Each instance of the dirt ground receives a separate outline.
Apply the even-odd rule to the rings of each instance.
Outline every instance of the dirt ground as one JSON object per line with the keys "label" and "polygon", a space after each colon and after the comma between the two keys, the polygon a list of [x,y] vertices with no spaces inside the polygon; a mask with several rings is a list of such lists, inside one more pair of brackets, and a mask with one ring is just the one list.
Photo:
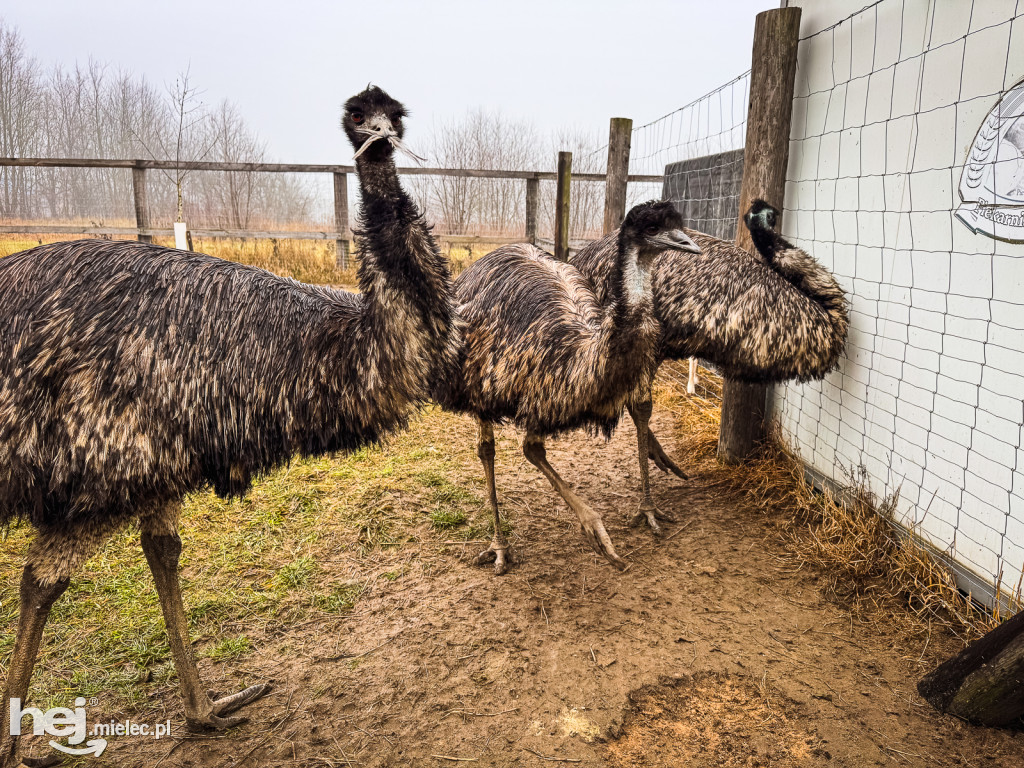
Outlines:
{"label": "dirt ground", "polygon": [[[651,470],[655,500],[683,520],[659,540],[623,522],[636,503],[635,431],[627,421],[609,444],[579,434],[549,444],[551,462],[601,512],[628,568],[619,573],[586,547],[567,508],[519,453],[513,430],[501,432],[497,465],[500,498],[511,524],[518,564],[503,578],[471,563],[482,543],[445,544],[443,536],[394,548],[378,564],[381,571],[403,570],[403,579],[377,580],[350,614],[257,635],[253,653],[236,662],[201,661],[202,674],[211,685],[225,692],[267,679],[275,691],[247,710],[253,721],[228,733],[191,735],[185,732],[176,685],[162,686],[144,711],[131,715],[140,722],[172,720],[171,738],[115,738],[102,758],[87,761],[88,766],[545,766],[578,764],[588,766],[1019,766],[1024,764],[1024,734],[972,727],[935,713],[914,691],[917,678],[960,647],[952,637],[908,622],[885,622],[824,596],[822,575],[793,565],[777,521],[757,510],[742,491],[717,483],[711,446],[690,443],[657,408],[654,426],[668,448],[692,474],[685,482]],[[359,564],[341,556],[320,565],[350,579]],[[474,445],[474,426],[465,419],[448,439]],[[465,461],[466,481],[481,474],[477,462]]]}

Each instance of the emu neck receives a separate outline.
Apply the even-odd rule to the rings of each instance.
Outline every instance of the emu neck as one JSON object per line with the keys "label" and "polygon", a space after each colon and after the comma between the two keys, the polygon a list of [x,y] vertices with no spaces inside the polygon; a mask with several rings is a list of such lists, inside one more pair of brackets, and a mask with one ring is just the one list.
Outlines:
{"label": "emu neck", "polygon": [[380,157],[371,156],[367,153],[356,159],[357,173],[364,205],[367,199],[394,199],[405,194],[400,185],[393,155],[389,153]]}
{"label": "emu neck", "polygon": [[368,341],[364,363],[371,381],[392,380],[409,392],[427,392],[431,380],[444,375],[454,356],[454,312],[450,271],[417,207],[402,187],[390,151],[377,153],[372,148],[356,162],[362,191],[358,236],[359,248],[358,284],[364,301],[359,325]]}
{"label": "emu neck", "polygon": [[756,249],[760,253],[771,263],[777,253],[780,249],[780,242],[781,238],[775,231],[758,228],[750,230],[751,239]]}
{"label": "emu neck", "polygon": [[642,320],[645,312],[649,312],[652,306],[652,286],[650,270],[644,267],[639,258],[639,249],[632,245],[620,241],[614,270],[611,276],[609,296],[613,307],[616,323],[634,326]]}

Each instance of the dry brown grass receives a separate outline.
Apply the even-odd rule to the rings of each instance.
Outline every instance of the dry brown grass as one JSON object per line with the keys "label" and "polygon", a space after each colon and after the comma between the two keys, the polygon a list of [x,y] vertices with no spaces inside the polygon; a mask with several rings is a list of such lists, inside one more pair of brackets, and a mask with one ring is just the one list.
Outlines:
{"label": "dry brown grass", "polygon": [[[334,240],[251,239],[201,238],[195,237],[193,243],[194,250],[220,258],[259,267],[302,282],[350,287],[356,285],[356,258],[352,258],[349,269],[343,270],[336,267],[336,247]],[[456,276],[501,244],[501,235],[490,241],[485,234],[479,240],[471,242],[453,242],[445,234],[435,234],[442,253],[451,261],[452,273]],[[66,240],[77,239],[77,235],[36,235],[26,234],[0,235],[0,258],[44,244]],[[168,247],[174,247],[173,238],[157,238],[153,242]],[[83,222],[82,226],[89,226],[91,222]]]}
{"label": "dry brown grass", "polygon": [[868,489],[865,477],[849,477],[846,484],[836,489],[817,490],[805,479],[802,465],[776,436],[746,468],[745,489],[763,510],[780,513],[783,533],[789,541],[795,567],[814,566],[822,575],[826,591],[837,598],[873,606],[872,616],[886,616],[898,605],[921,623],[945,625],[966,643],[996,627],[1006,616],[1000,610],[990,613],[958,589],[951,571],[893,520],[898,496],[879,498]]}

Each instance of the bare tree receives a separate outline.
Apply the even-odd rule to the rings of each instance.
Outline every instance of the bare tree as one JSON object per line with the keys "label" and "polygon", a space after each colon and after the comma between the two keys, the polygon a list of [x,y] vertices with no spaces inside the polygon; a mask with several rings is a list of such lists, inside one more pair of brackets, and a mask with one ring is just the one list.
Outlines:
{"label": "bare tree", "polygon": [[[169,98],[168,111],[172,121],[172,130],[167,134],[159,131],[154,137],[162,158],[173,159],[176,167],[173,171],[162,170],[163,175],[174,184],[176,199],[176,222],[184,224],[184,187],[186,179],[194,169],[189,165],[205,159],[216,146],[219,136],[211,127],[210,115],[201,99],[201,92],[191,82],[189,68],[178,75],[173,86],[166,87]],[[156,156],[152,147],[140,134],[136,133],[135,138],[155,160]],[[192,248],[191,233],[187,233],[188,247]]]}
{"label": "bare tree", "polygon": [[[436,126],[428,145],[428,155],[436,166],[448,168],[468,168],[496,170],[526,170],[536,163],[536,132],[531,123],[509,120],[500,114],[478,109],[468,113],[460,122],[449,122]],[[424,177],[417,189],[426,200],[426,207],[438,214],[446,231],[450,233],[467,233],[474,229],[492,232],[521,231],[523,224],[525,185],[521,180],[505,179],[474,179],[458,177]]]}
{"label": "bare tree", "polygon": [[[248,129],[234,105],[224,99],[211,116],[209,125],[214,135],[217,159],[223,162],[263,162],[266,154],[265,144],[257,139]],[[238,229],[243,229],[248,227],[257,192],[257,175],[252,173],[227,172],[222,175],[221,183],[210,186],[208,194],[228,226]]]}
{"label": "bare tree", "polygon": [[[44,91],[36,60],[26,55],[23,41],[17,30],[0,20],[0,156],[23,156],[35,154],[39,147],[41,107]],[[0,214],[8,217],[31,216],[30,176],[23,171],[27,169],[4,167],[0,169]]]}

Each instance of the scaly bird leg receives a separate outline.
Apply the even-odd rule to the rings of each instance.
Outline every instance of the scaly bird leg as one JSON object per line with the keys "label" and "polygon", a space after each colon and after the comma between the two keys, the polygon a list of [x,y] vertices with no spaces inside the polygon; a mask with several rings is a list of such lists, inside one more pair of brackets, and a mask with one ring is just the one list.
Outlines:
{"label": "scaly bird leg", "polygon": [[492,422],[478,420],[479,427],[477,453],[483,465],[488,491],[488,502],[494,519],[494,534],[490,547],[478,555],[475,561],[478,565],[494,561],[495,575],[503,575],[513,561],[511,550],[502,530],[496,492],[495,474],[494,470],[495,442]]}
{"label": "scaly bird leg", "polygon": [[523,451],[526,458],[540,470],[575,513],[580,521],[581,531],[594,550],[609,560],[612,564],[621,569],[626,567],[626,563],[618,556],[599,514],[580,499],[550,465],[547,460],[543,437],[529,432],[523,442]]}
{"label": "scaly bird leg", "polygon": [[[45,624],[53,604],[69,585],[69,579],[65,578],[47,583],[36,578],[31,561],[24,567],[20,590],[19,620],[14,650],[7,681],[0,707],[0,768],[14,768],[23,762],[19,758],[18,737],[10,734],[10,708],[12,699],[18,699],[20,707],[24,710],[30,681]],[[24,764],[31,765],[35,761],[24,757]]]}
{"label": "scaly bird leg", "polygon": [[696,384],[699,383],[698,372],[698,365],[697,358],[691,357],[689,360],[689,368],[687,384],[687,393],[691,395],[695,394],[696,390]]}
{"label": "scaly bird leg", "polygon": [[267,694],[271,689],[270,684],[257,684],[230,696],[213,700],[202,688],[188,633],[188,626],[181,595],[178,568],[181,546],[181,541],[176,529],[177,504],[154,515],[142,518],[142,548],[153,575],[164,618],[173,660],[179,677],[187,726],[192,730],[211,728],[224,729],[246,722],[248,718],[241,716],[227,717],[233,712]]}
{"label": "scaly bird leg", "polygon": [[[688,477],[675,463],[668,455],[660,444],[653,432],[648,426],[648,437],[649,457],[662,472],[670,472],[682,479],[688,479]],[[637,423],[638,416],[636,410],[639,406],[632,403],[628,403],[627,408],[634,423]]]}
{"label": "scaly bird leg", "polygon": [[40,529],[28,551],[20,589],[19,620],[15,644],[3,697],[0,701],[0,768],[24,765],[30,768],[40,768],[61,763],[60,755],[51,755],[41,758],[19,757],[18,737],[10,735],[10,703],[17,698],[24,709],[33,669],[47,619],[54,603],[69,586],[71,575],[91,556],[122,521],[103,520],[88,525],[71,525],[57,529]]}
{"label": "scaly bird leg", "polygon": [[629,411],[636,427],[638,447],[638,457],[641,479],[641,500],[638,510],[629,520],[629,526],[636,526],[646,520],[652,531],[659,536],[662,532],[658,519],[676,523],[677,519],[673,514],[662,511],[655,505],[650,492],[649,470],[650,442],[651,433],[649,427],[649,422],[653,407],[651,399],[647,399],[639,403],[630,404]]}

